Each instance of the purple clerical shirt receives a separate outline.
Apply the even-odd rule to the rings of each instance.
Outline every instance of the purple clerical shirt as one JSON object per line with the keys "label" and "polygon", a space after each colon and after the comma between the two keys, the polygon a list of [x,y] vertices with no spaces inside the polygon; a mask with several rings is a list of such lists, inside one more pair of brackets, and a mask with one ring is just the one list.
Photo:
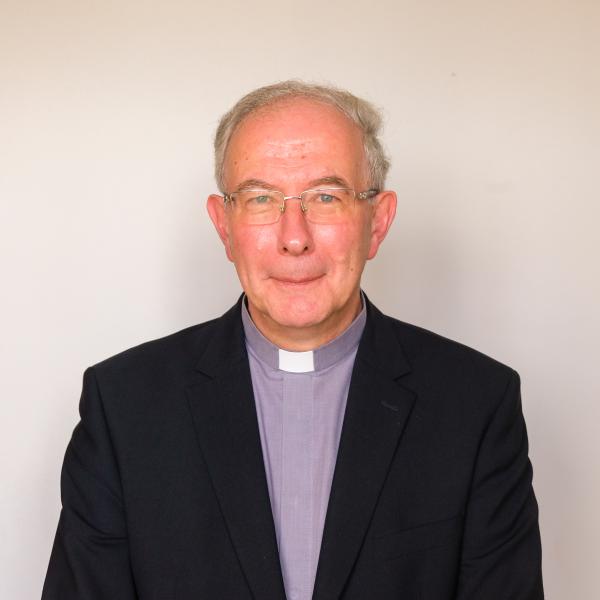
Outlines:
{"label": "purple clerical shirt", "polygon": [[309,352],[287,352],[279,349],[265,338],[255,326],[243,302],[242,317],[246,340],[265,468],[287,600],[310,600],[312,596],[324,524],[354,360],[366,320],[366,312],[363,300],[363,310],[343,333],[327,344]]}

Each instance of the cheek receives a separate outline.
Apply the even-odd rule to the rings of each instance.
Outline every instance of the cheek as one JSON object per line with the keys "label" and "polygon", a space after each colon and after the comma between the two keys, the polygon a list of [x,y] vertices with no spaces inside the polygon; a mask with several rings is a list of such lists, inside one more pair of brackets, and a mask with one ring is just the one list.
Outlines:
{"label": "cheek", "polygon": [[268,234],[264,227],[249,226],[247,227],[235,227],[231,228],[229,236],[229,242],[232,252],[236,258],[242,258],[258,251],[262,251],[267,246]]}
{"label": "cheek", "polygon": [[365,261],[369,246],[368,233],[364,227],[360,224],[354,224],[350,225],[343,225],[321,226],[315,239],[317,252],[320,250],[327,256],[329,262],[342,268],[343,272],[354,271],[360,267],[360,263]]}
{"label": "cheek", "polygon": [[277,247],[273,238],[272,228],[262,227],[255,227],[249,228],[247,227],[242,229],[232,229],[229,241],[233,261],[237,269],[249,274],[259,270],[268,263],[271,250]]}
{"label": "cheek", "polygon": [[267,227],[257,227],[257,229],[254,233],[253,240],[253,245],[255,252],[263,254],[267,253],[270,250],[277,250],[277,242],[272,225]]}

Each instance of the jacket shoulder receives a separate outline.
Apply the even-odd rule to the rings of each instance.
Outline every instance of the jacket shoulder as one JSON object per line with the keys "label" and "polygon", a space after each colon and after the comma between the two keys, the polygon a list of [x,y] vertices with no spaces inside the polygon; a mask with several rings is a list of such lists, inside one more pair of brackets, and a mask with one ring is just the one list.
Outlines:
{"label": "jacket shoulder", "polygon": [[216,318],[202,323],[191,326],[162,337],[144,342],[113,355],[89,367],[104,377],[122,376],[146,373],[164,373],[174,369],[181,370],[192,368],[214,332],[215,326],[220,319]]}
{"label": "jacket shoulder", "polygon": [[520,388],[520,377],[513,368],[480,351],[427,329],[383,315],[386,326],[393,331],[410,367],[410,371],[403,379],[405,385],[417,393],[421,413],[443,421],[453,422],[453,415],[462,415],[463,424],[476,422],[483,426],[510,393],[511,402],[519,403],[519,395],[510,392]]}
{"label": "jacket shoulder", "polygon": [[480,351],[465,344],[419,326],[402,321],[386,315],[382,315],[394,332],[413,369],[438,374],[442,373],[453,379],[457,377],[474,381],[488,382],[492,380],[500,380],[505,382],[515,377],[519,377],[517,372],[510,366]]}

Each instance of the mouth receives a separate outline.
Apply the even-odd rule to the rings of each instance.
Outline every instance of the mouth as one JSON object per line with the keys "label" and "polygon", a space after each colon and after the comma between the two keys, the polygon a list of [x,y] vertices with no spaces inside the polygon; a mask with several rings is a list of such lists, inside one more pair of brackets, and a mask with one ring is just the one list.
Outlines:
{"label": "mouth", "polygon": [[284,285],[293,286],[301,286],[310,284],[319,280],[324,276],[319,274],[318,276],[298,277],[272,277],[276,282]]}

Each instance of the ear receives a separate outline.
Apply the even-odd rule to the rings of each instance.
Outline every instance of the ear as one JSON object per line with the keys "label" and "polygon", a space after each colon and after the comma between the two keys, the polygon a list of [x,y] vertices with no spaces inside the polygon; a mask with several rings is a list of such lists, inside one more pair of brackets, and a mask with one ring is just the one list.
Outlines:
{"label": "ear", "polygon": [[228,216],[226,213],[223,197],[216,194],[211,194],[207,200],[207,210],[215,228],[225,248],[228,259],[233,262],[231,247],[230,237]]}
{"label": "ear", "polygon": [[386,236],[395,216],[397,201],[396,193],[392,191],[383,191],[375,197],[371,221],[371,237],[369,251],[367,258],[369,260],[375,257],[380,246]]}

